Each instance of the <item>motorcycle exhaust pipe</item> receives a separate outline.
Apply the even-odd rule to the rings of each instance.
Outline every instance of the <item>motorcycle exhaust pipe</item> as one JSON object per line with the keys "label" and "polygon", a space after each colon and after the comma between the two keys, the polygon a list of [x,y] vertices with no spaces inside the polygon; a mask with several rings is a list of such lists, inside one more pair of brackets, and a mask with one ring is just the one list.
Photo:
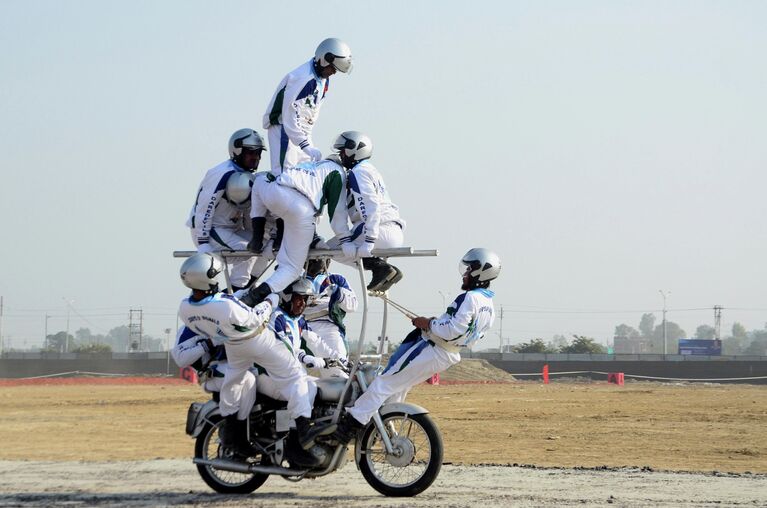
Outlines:
{"label": "motorcycle exhaust pipe", "polygon": [[267,466],[256,464],[250,464],[232,461],[216,459],[210,460],[198,458],[194,458],[193,463],[212,467],[217,469],[222,470],[246,474],[253,474],[258,473],[262,474],[275,475],[300,476],[306,474],[308,470],[300,470],[292,469],[276,466]]}

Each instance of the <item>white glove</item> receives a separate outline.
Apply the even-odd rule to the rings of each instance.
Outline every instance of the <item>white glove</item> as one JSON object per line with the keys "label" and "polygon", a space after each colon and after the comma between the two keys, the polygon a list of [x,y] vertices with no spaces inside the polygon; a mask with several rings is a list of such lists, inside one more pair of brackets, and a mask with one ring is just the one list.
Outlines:
{"label": "white glove", "polygon": [[311,161],[318,161],[322,159],[322,155],[320,150],[311,145],[307,145],[307,146],[303,148],[303,152],[310,157]]}
{"label": "white glove", "polygon": [[361,258],[367,258],[372,257],[372,251],[374,247],[374,243],[366,241],[357,249],[357,255]]}
{"label": "white glove", "polygon": [[320,358],[311,355],[305,354],[301,359],[303,364],[310,368],[316,368],[320,369],[325,368],[326,365],[324,359]]}
{"label": "white glove", "polygon": [[278,308],[277,307],[279,303],[280,299],[279,295],[275,293],[271,293],[266,297],[264,301],[270,302],[272,309]]}
{"label": "white glove", "polygon": [[355,261],[358,258],[357,253],[357,248],[352,242],[349,242],[341,244],[341,249],[345,257]]}

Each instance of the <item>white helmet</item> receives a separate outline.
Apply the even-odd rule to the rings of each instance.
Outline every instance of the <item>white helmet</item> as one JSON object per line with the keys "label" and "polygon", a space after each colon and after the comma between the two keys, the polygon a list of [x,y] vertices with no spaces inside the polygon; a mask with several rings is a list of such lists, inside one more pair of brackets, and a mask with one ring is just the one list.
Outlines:
{"label": "white helmet", "polygon": [[234,159],[241,154],[243,150],[266,150],[264,142],[262,138],[255,130],[248,128],[244,128],[233,133],[229,140],[228,147],[230,158]]}
{"label": "white helmet", "polygon": [[472,269],[469,273],[470,279],[470,285],[472,288],[481,287],[487,287],[490,281],[498,277],[501,269],[501,263],[499,257],[494,252],[484,248],[473,248],[464,255],[458,265],[460,275],[466,274],[468,268]]}
{"label": "white helmet", "polygon": [[252,174],[244,172],[234,172],[227,180],[224,198],[230,203],[236,207],[243,207],[249,204],[253,182]]}
{"label": "white helmet", "polygon": [[345,131],[339,135],[332,147],[345,156],[350,158],[356,163],[371,158],[373,153],[373,147],[372,140],[364,133],[357,131]]}
{"label": "white helmet", "polygon": [[196,253],[189,257],[182,265],[180,269],[180,276],[183,284],[189,288],[209,292],[218,292],[218,276],[223,272],[224,268],[223,262],[217,257],[209,253]]}
{"label": "white helmet", "polygon": [[315,295],[313,284],[307,278],[303,277],[298,279],[288,286],[282,291],[280,293],[281,302],[290,302],[293,294],[296,294],[308,297]]}
{"label": "white helmet", "polygon": [[350,74],[352,70],[353,66],[351,50],[347,44],[340,40],[335,38],[328,38],[320,43],[315,52],[314,61],[323,68],[331,64],[337,71],[344,73]]}

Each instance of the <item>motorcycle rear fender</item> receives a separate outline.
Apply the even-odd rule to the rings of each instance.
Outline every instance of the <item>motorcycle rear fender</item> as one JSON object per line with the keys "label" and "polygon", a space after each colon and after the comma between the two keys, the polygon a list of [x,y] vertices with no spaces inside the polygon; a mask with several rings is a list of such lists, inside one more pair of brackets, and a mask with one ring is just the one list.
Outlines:
{"label": "motorcycle rear fender", "polygon": [[207,420],[213,416],[220,414],[219,412],[218,403],[213,400],[210,400],[204,403],[193,403],[190,407],[187,416],[186,429],[186,433],[195,439],[200,434]]}
{"label": "motorcycle rear fender", "polygon": [[[379,409],[379,414],[383,418],[392,413],[404,413],[408,415],[426,414],[430,413],[427,409],[417,405],[408,403],[392,403],[390,404],[386,404]],[[359,433],[355,443],[355,463],[358,469],[361,458],[362,446],[362,438],[365,434],[365,430]],[[371,419],[367,426],[375,425],[374,421]]]}

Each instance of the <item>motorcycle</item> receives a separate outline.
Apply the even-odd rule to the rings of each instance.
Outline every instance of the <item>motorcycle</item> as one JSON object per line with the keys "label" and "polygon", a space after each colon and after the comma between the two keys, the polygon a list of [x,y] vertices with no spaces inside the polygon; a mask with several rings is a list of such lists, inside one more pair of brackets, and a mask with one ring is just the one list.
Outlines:
{"label": "motorcycle", "polygon": [[[186,433],[195,439],[195,455],[193,460],[202,479],[216,492],[227,494],[249,494],[261,487],[271,474],[291,481],[324,476],[341,468],[346,462],[349,446],[334,439],[332,435],[318,437],[314,446],[309,451],[317,460],[319,466],[308,468],[292,463],[289,435],[291,420],[286,409],[287,403],[259,394],[247,421],[247,439],[259,453],[245,460],[231,456],[221,444],[221,432],[224,422],[218,408],[217,393],[206,403],[192,403],[187,414]],[[439,475],[443,457],[443,444],[440,432],[424,407],[404,402],[383,405],[366,426],[357,432],[354,442],[354,462],[368,484],[381,494],[394,497],[415,496],[428,488]],[[329,366],[339,366],[348,374],[346,378],[331,377],[316,379],[317,389],[312,416],[315,424],[338,423],[343,407],[352,405],[382,370],[381,361],[384,343],[380,342],[378,354],[366,357],[362,355],[368,311],[367,292],[362,292],[363,318],[355,358],[351,366],[330,363]],[[383,257],[437,256],[437,250],[416,251],[409,247],[377,250],[372,254]],[[342,257],[341,251],[311,250],[308,257]],[[381,337],[386,337],[389,299],[383,298],[384,304]],[[248,251],[227,251],[220,253],[226,263],[227,257],[252,256]],[[366,285],[362,264],[356,262],[362,288]],[[174,257],[187,257],[195,252],[175,251]],[[369,358],[378,358],[378,365],[364,362]]]}
{"label": "motorcycle", "polygon": [[[306,468],[290,464],[290,452],[287,438],[290,422],[285,403],[259,394],[248,420],[248,440],[260,453],[244,461],[228,456],[221,445],[220,432],[224,422],[215,399],[202,403],[192,403],[187,414],[186,433],[195,439],[195,463],[202,479],[216,492],[228,494],[246,494],[255,491],[273,474],[292,481],[322,476],[332,473],[345,464],[348,446],[335,440],[332,436],[318,437],[309,452],[322,462],[318,467]],[[414,496],[428,488],[439,474],[443,456],[443,445],[440,432],[425,408],[409,403],[395,403],[383,405],[367,426],[360,430],[354,440],[354,460],[360,472],[371,487],[387,496]],[[350,405],[362,394],[380,369],[371,364],[361,364],[352,377],[316,379],[317,391],[312,417],[316,423],[326,423],[334,420],[339,404]]]}

